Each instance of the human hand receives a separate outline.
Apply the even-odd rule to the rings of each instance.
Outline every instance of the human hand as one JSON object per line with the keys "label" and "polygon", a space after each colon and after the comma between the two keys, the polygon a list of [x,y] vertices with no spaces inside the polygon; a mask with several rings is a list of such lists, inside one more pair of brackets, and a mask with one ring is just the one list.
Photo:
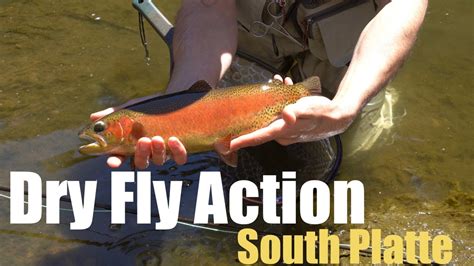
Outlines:
{"label": "human hand", "polygon": [[[357,112],[348,112],[344,111],[344,107],[333,101],[323,96],[309,96],[299,99],[296,103],[286,106],[282,112],[281,116],[266,127],[236,138],[231,141],[230,150],[235,151],[239,149],[251,146],[256,146],[272,140],[276,141],[282,145],[289,145],[294,143],[315,141],[322,139],[341,133],[347,129],[351,123]],[[287,77],[284,81],[285,85],[293,85],[292,80]],[[276,75],[275,78],[283,81],[280,75]]]}
{"label": "human hand", "polygon": [[[161,165],[168,159],[165,142],[163,138],[159,136],[155,136],[151,138],[145,137],[140,138],[137,142],[134,158],[134,165],[139,169],[144,169],[148,167],[150,158],[155,165]],[[175,137],[170,137],[168,140],[168,147],[171,152],[170,157],[179,165],[186,163],[187,159],[187,153],[183,144]],[[136,103],[158,96],[158,94],[146,97],[134,99],[120,106],[108,108],[104,110],[96,112],[90,115],[90,120],[95,121],[106,115],[119,110]],[[120,166],[126,158],[123,156],[116,156],[112,155],[107,160],[108,167],[115,168]]]}

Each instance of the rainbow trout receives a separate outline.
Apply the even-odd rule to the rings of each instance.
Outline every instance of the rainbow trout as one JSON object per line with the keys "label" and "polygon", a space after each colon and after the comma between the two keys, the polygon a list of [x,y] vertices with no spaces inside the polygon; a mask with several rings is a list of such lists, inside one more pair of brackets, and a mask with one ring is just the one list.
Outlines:
{"label": "rainbow trout", "polygon": [[229,146],[232,139],[266,126],[278,117],[285,106],[294,103],[300,98],[321,93],[319,77],[312,77],[294,85],[286,85],[278,80],[273,80],[268,83],[243,85],[221,89],[213,89],[204,81],[198,81],[189,89],[182,92],[160,96],[132,105],[103,117],[87,126],[79,133],[78,137],[95,142],[79,147],[81,154],[90,155],[112,154],[128,156],[134,154],[137,140],[144,137],[162,136],[165,142],[172,136],[177,137],[185,146],[189,154],[207,151],[215,150],[226,163],[235,167],[237,163],[237,152],[229,153]]}

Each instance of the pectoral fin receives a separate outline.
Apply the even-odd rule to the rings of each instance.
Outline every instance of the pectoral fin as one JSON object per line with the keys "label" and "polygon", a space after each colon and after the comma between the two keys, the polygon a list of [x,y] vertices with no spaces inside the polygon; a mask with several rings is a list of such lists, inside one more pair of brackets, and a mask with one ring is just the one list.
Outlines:
{"label": "pectoral fin", "polygon": [[143,124],[136,122],[134,122],[132,126],[132,129],[130,133],[134,139],[138,140],[139,139],[142,137],[146,136],[145,128],[144,128]]}
{"label": "pectoral fin", "polygon": [[236,151],[225,154],[218,153],[222,161],[223,161],[228,165],[235,168],[236,166],[237,168],[238,160],[238,155]]}
{"label": "pectoral fin", "polygon": [[217,153],[224,162],[228,165],[232,167],[237,167],[238,160],[238,156],[237,151],[230,151],[230,144],[231,138],[230,136],[226,137],[226,138],[218,140],[214,145],[214,147]]}

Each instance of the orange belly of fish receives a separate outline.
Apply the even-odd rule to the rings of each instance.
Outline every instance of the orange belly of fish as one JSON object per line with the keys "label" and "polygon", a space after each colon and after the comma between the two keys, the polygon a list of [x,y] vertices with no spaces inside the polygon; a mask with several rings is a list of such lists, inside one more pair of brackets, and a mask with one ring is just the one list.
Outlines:
{"label": "orange belly of fish", "polygon": [[270,123],[275,117],[257,117],[257,114],[262,113],[265,109],[273,107],[280,104],[277,97],[267,94],[260,94],[258,95],[242,95],[231,97],[200,100],[184,108],[164,114],[156,115],[145,115],[135,118],[135,121],[143,125],[143,131],[141,135],[150,137],[158,135],[163,137],[165,141],[170,137],[174,136],[181,140],[185,145],[189,152],[193,152],[195,146],[199,146],[198,150],[202,150],[204,145],[209,145],[208,149],[212,149],[212,145],[216,140],[229,137],[233,138],[257,129],[262,125]]}

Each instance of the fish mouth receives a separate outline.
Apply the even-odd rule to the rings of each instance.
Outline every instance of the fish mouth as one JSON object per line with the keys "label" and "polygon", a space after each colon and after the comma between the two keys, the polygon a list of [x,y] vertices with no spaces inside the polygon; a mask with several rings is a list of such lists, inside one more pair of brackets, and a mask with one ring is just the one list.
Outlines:
{"label": "fish mouth", "polygon": [[107,143],[103,137],[97,134],[93,134],[91,135],[85,133],[79,134],[79,138],[83,140],[92,141],[91,143],[84,145],[80,146],[79,148],[79,152],[86,154],[96,153],[97,152],[92,152],[90,151],[95,151],[99,152],[101,150],[105,150],[103,149],[107,147]]}

